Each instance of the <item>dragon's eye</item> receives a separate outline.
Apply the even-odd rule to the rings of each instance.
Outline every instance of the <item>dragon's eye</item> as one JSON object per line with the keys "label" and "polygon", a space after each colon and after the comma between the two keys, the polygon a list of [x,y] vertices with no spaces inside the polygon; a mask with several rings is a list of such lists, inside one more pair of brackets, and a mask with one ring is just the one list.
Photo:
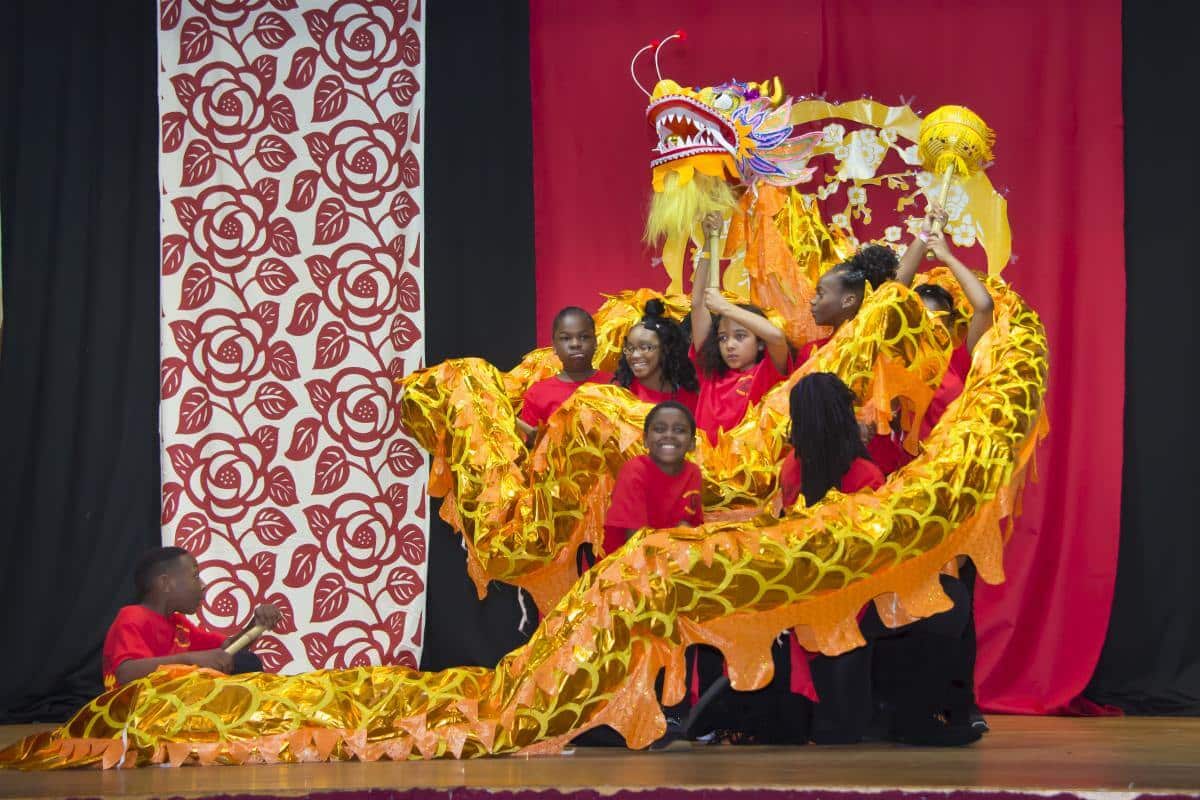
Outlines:
{"label": "dragon's eye", "polygon": [[730,93],[721,93],[715,97],[712,104],[715,109],[722,110],[729,110],[733,108],[735,104],[735,99]]}

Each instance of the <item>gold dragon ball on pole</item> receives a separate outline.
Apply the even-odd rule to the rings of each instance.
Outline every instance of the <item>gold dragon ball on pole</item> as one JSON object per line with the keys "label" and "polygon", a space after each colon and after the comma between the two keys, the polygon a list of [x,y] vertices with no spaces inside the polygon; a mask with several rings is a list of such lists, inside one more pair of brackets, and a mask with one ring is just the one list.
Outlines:
{"label": "gold dragon ball on pole", "polygon": [[[952,182],[956,177],[965,178],[981,169],[992,160],[992,148],[995,142],[995,134],[979,116],[966,107],[953,105],[938,107],[922,121],[918,141],[918,154],[923,168],[942,177],[937,203],[944,210]],[[940,233],[941,225],[935,220],[934,231]]]}

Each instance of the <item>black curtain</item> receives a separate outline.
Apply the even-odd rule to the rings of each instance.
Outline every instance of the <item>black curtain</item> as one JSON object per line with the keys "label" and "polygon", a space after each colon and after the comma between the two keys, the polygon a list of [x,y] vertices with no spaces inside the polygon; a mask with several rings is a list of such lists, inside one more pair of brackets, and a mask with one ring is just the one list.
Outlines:
{"label": "black curtain", "polygon": [[1197,158],[1194,146],[1174,148],[1167,144],[1174,135],[1197,130],[1193,28],[1186,24],[1183,4],[1162,5],[1128,1],[1124,10],[1124,76],[1127,317],[1125,415],[1121,538],[1113,609],[1105,646],[1087,694],[1136,714],[1200,714],[1200,603],[1195,587],[1200,579],[1200,550],[1195,507],[1195,456],[1198,450],[1195,415],[1188,393],[1196,372],[1194,302],[1198,289],[1196,247],[1193,236],[1200,205],[1196,201]]}
{"label": "black curtain", "polygon": [[[425,199],[427,360],[433,364],[451,357],[478,356],[507,370],[535,345],[532,165],[532,146],[529,71],[528,7],[525,2],[472,3],[469,10],[446,4],[429,4],[426,22],[426,80]],[[532,599],[523,598],[530,617],[520,633],[521,612],[516,588],[492,581],[486,599],[480,602],[466,572],[461,539],[438,516],[436,502],[431,510],[425,638],[421,666],[428,671],[458,665],[493,666],[500,657],[524,641],[537,619]]]}
{"label": "black curtain", "polygon": [[99,655],[104,634],[118,607],[131,600],[130,565],[145,548],[158,543],[158,215],[155,3],[147,2],[8,0],[0,5],[0,198],[5,313],[0,371],[0,527],[2,534],[0,605],[6,642],[0,665],[0,722],[60,719],[101,690]]}

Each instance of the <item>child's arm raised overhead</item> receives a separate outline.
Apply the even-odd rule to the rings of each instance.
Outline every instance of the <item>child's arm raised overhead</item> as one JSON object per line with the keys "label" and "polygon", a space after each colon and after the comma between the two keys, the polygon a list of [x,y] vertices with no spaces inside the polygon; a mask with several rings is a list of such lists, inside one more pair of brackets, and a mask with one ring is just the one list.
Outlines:
{"label": "child's arm raised overhead", "polygon": [[[698,263],[693,282],[691,313],[691,327],[693,348],[699,353],[712,328],[712,317],[704,301],[706,287],[708,286],[708,258],[701,258]],[[701,223],[706,243],[710,239],[713,232],[719,232],[724,223],[719,211],[706,214]]]}
{"label": "child's arm raised overhead", "polygon": [[935,221],[939,221],[939,228],[943,227],[948,220],[948,214],[937,205],[931,203],[921,226],[920,233],[915,237],[906,250],[899,263],[895,280],[904,286],[911,287],[916,274],[929,247],[929,236]]}
{"label": "child's arm raised overhead", "polygon": [[929,234],[929,248],[950,268],[972,307],[972,314],[968,327],[966,342],[967,352],[971,353],[982,335],[992,326],[994,302],[986,287],[966,265],[954,256],[945,240],[944,236],[941,232]]}
{"label": "child's arm raised overhead", "polygon": [[711,314],[719,314],[741,325],[765,343],[767,352],[779,373],[786,376],[788,369],[791,349],[783,332],[766,318],[736,305],[725,299],[718,289],[707,289],[704,296],[707,309]]}

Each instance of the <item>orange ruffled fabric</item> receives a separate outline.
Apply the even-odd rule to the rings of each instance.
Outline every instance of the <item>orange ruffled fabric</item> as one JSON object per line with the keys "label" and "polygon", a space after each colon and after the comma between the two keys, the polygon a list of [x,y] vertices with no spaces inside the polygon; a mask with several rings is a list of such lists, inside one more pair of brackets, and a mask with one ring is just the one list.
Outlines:
{"label": "orange ruffled fabric", "polygon": [[[892,621],[934,614],[950,605],[937,583],[938,572],[960,555],[970,556],[987,582],[1002,580],[1002,521],[1014,515],[1036,443],[1044,434],[1043,402],[1047,375],[1046,339],[1039,320],[1017,295],[995,280],[996,324],[980,342],[963,394],[950,406],[917,457],[876,492],[847,496],[834,492],[813,507],[795,506],[780,520],[764,514],[739,522],[714,522],[697,529],[644,530],[582,577],[549,609],[529,642],[506,656],[494,669],[466,667],[428,674],[393,666],[324,671],[295,676],[259,674],[230,677],[191,668],[165,669],[100,696],[57,731],[28,738],[0,753],[0,767],[31,769],[71,767],[401,759],[555,752],[580,732],[605,723],[619,730],[633,748],[646,746],[665,730],[653,682],[665,668],[664,703],[674,703],[684,696],[684,647],[704,641],[723,650],[734,689],[758,689],[771,678],[770,643],[780,630],[795,626],[807,648],[833,655],[863,643],[854,615],[873,599]],[[833,369],[857,384],[906,380],[944,362],[944,350],[926,346],[905,291],[878,291],[864,307],[867,320],[879,308],[877,340],[889,363],[857,355],[839,334],[807,369]],[[613,425],[592,457],[609,459],[609,444],[627,439],[627,425],[585,418],[587,395],[581,392],[575,408],[563,408],[579,427],[562,429],[559,442]],[[747,495],[760,500],[773,484],[763,460],[748,469],[728,496],[730,505]],[[455,467],[476,457],[453,428],[445,431],[445,466],[457,482]],[[758,429],[779,414],[779,387],[742,424]],[[512,554],[537,552],[535,547],[505,543],[503,556],[488,555],[487,564],[526,563]],[[725,469],[728,450],[703,454],[707,470]],[[528,539],[544,549],[558,543],[538,528]],[[907,342],[933,357],[906,359],[892,354],[907,350]],[[524,491],[517,474],[495,494]],[[545,444],[545,470],[555,468],[556,446]],[[723,484],[711,484],[718,504],[727,501]],[[540,459],[509,450],[521,464]],[[600,402],[618,390],[597,387]],[[480,371],[498,386],[502,375]]]}
{"label": "orange ruffled fabric", "polygon": [[[402,414],[418,442],[433,454],[430,494],[444,497],[441,516],[464,536],[469,573],[482,597],[489,580],[498,580],[527,589],[545,614],[576,580],[575,550],[585,541],[600,549],[604,519],[614,479],[624,461],[643,452],[642,427],[649,406],[619,387],[583,385],[555,412],[532,452],[527,453],[515,431],[516,402],[524,387],[559,368],[556,359],[538,350],[507,376],[479,359],[451,360],[403,378]],[[813,370],[835,371],[863,400],[862,417],[887,432],[894,402],[905,410],[905,430],[915,431],[946,367],[951,341],[944,327],[927,316],[918,297],[892,283],[871,294],[852,323],[847,324],[806,366],[769,392],[715,447],[699,435],[694,456],[704,475],[704,506],[709,519],[744,519],[769,506],[788,439],[788,393],[796,381]],[[614,368],[619,346],[652,293],[644,291],[609,299],[597,314],[598,361],[604,369]],[[685,297],[664,297],[670,312],[680,316],[688,309]]]}

